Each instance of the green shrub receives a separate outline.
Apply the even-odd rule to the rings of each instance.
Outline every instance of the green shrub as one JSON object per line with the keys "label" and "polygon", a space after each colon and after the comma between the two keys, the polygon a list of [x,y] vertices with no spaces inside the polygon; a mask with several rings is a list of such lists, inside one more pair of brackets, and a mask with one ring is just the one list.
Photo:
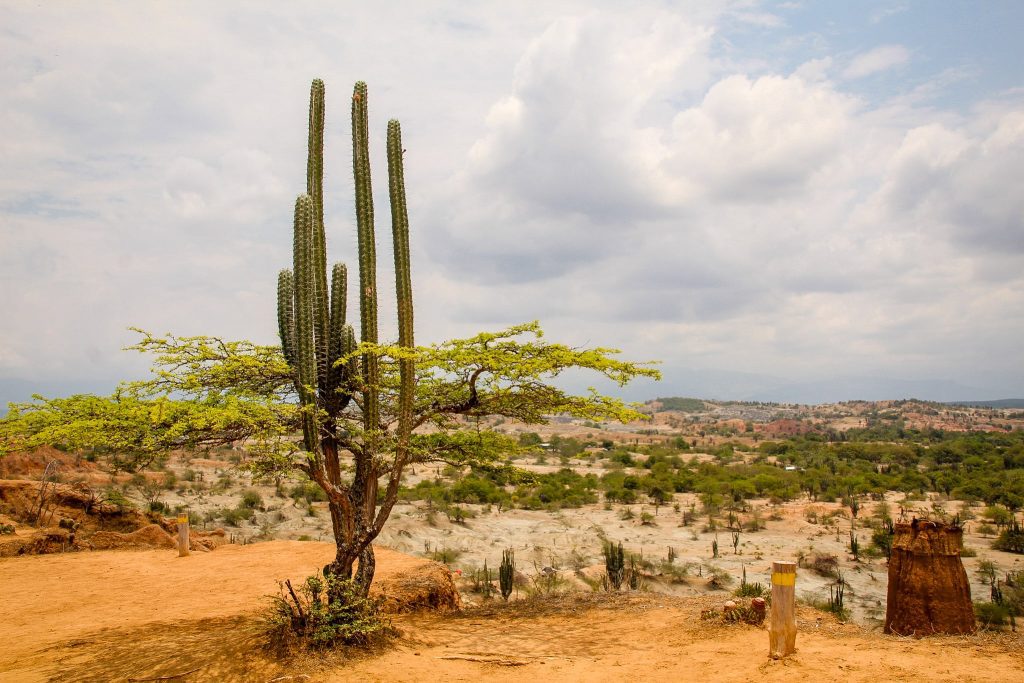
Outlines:
{"label": "green shrub", "polygon": [[1024,527],[1016,521],[1012,521],[999,535],[993,543],[992,547],[999,550],[1021,554],[1024,554]]}
{"label": "green shrub", "polygon": [[992,602],[979,602],[974,604],[974,609],[979,629],[986,630],[995,630],[1006,624],[1010,616],[1010,610],[1007,605],[999,604]]}
{"label": "green shrub", "polygon": [[104,491],[104,501],[115,506],[121,511],[125,511],[135,509],[135,505],[126,497],[122,491],[116,488],[109,488]]}
{"label": "green shrub", "polygon": [[396,634],[389,621],[382,615],[377,601],[360,595],[356,586],[351,580],[317,574],[306,579],[296,592],[289,581],[280,584],[280,595],[271,596],[271,607],[266,617],[268,635],[272,645],[284,646],[296,643],[319,649],[338,644],[365,646]]}
{"label": "green shrub", "polygon": [[244,490],[241,501],[241,506],[253,510],[261,507],[263,503],[262,497],[260,493],[253,489],[249,489],[245,491]]}
{"label": "green shrub", "polygon": [[303,500],[308,504],[315,502],[323,502],[327,500],[326,494],[321,487],[311,480],[296,484],[290,491],[290,495],[296,502]]}
{"label": "green shrub", "polygon": [[232,526],[239,526],[242,521],[251,519],[254,513],[252,509],[246,507],[240,506],[233,509],[224,509],[219,512],[219,516],[224,520],[225,524]]}

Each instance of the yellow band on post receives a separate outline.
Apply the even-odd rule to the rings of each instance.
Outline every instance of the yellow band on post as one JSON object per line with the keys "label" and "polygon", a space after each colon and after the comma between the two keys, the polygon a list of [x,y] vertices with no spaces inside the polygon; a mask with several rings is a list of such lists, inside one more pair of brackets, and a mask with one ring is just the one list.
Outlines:
{"label": "yellow band on post", "polygon": [[772,581],[773,585],[786,586],[795,586],[796,573],[772,573]]}
{"label": "yellow band on post", "polygon": [[179,515],[177,519],[177,523],[181,524],[186,523],[188,523],[189,519],[187,515]]}

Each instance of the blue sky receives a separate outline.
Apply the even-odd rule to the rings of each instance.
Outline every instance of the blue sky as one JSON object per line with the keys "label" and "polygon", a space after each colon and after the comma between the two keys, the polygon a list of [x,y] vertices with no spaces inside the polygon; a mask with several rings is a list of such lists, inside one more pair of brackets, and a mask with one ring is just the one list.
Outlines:
{"label": "blue sky", "polygon": [[[0,399],[19,399],[34,385],[49,393],[104,387],[145,372],[145,360],[119,350],[134,339],[127,327],[273,341],[275,272],[289,263],[291,203],[304,184],[306,102],[311,77],[327,81],[327,224],[330,259],[352,261],[354,245],[346,102],[354,80],[369,82],[375,169],[383,173],[383,124],[392,116],[404,122],[419,340],[426,343],[538,318],[554,341],[620,347],[628,358],[662,360],[667,380],[627,394],[806,400],[917,396],[947,400],[1024,396],[1024,192],[1024,50],[1017,39],[1024,9],[1018,2],[706,2],[696,2],[141,3],[0,2],[0,286]],[[388,254],[386,193],[378,197],[380,252]]]}

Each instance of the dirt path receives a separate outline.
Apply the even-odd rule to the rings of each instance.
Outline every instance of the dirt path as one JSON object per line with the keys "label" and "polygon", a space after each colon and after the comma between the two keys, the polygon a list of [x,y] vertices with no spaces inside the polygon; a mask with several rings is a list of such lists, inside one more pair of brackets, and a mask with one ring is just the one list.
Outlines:
{"label": "dirt path", "polygon": [[[182,681],[481,681],[620,681],[624,680],[791,681],[1001,681],[1024,680],[1024,639],[1014,634],[914,640],[884,637],[856,626],[838,624],[810,609],[801,608],[797,655],[778,663],[767,659],[767,632],[751,626],[716,626],[699,619],[700,610],[721,597],[679,598],[651,595],[610,597],[590,594],[466,612],[459,616],[423,615],[395,617],[403,636],[392,648],[358,658],[300,659],[282,663],[261,648],[254,612],[279,579],[305,577],[333,555],[329,544],[278,541],[241,547],[229,546],[181,560],[169,551],[79,553],[0,560],[0,635],[0,681],[129,681],[190,672]],[[408,570],[423,560],[379,550],[377,575],[384,577]]]}

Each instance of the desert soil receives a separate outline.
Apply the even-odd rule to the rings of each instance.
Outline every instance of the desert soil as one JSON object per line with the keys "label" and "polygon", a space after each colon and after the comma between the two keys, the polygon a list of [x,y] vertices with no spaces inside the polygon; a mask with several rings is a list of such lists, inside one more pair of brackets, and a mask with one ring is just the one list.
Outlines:
{"label": "desert soil", "polygon": [[[0,559],[0,634],[0,681],[74,680],[87,681],[174,680],[195,681],[424,681],[533,681],[615,681],[626,680],[786,681],[797,680],[1001,681],[1024,680],[1024,640],[1016,634],[996,634],[916,640],[883,636],[862,626],[839,623],[809,608],[800,608],[797,653],[783,661],[768,659],[766,630],[748,625],[719,625],[700,619],[701,609],[721,603],[722,596],[681,597],[652,594],[625,596],[587,594],[468,609],[460,614],[397,615],[393,618],[402,635],[391,645],[357,657],[332,654],[324,658],[300,657],[282,661],[261,647],[258,611],[279,580],[307,576],[333,557],[331,543],[274,541],[246,546],[229,546],[179,559],[174,551],[104,551]],[[385,578],[409,571],[424,560],[379,549],[378,577]]]}

